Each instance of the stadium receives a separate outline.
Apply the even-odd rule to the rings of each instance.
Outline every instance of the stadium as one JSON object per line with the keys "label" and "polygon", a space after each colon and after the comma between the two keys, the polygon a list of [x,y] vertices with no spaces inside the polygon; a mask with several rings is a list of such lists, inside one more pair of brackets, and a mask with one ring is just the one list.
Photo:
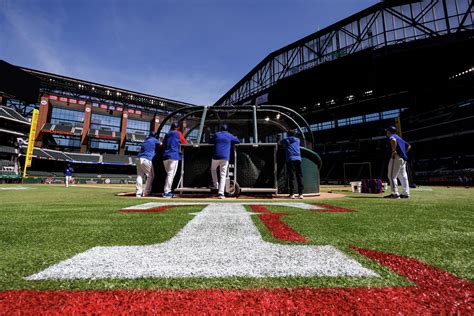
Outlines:
{"label": "stadium", "polygon": [[[270,53],[212,105],[203,106],[29,68],[0,60],[0,211],[2,222],[0,243],[4,259],[0,264],[0,314],[115,314],[200,313],[425,314],[429,313],[468,314],[473,313],[473,232],[474,126],[474,10],[471,0],[382,1]],[[162,196],[166,174],[159,149],[154,163],[155,177],[151,196],[135,198],[136,157],[150,132],[156,132],[162,142],[174,122],[189,143],[180,147],[183,157],[173,184],[178,198],[166,201]],[[380,179],[387,183],[387,126],[392,126],[413,148],[408,155],[407,169],[411,192],[410,199],[382,199],[384,194],[357,193],[362,179]],[[224,121],[241,142],[232,148],[226,201],[214,200],[210,170],[213,145],[209,143]],[[301,140],[301,155],[305,194],[303,201],[288,199],[288,178],[283,147],[278,143],[293,129]],[[64,169],[73,167],[74,186],[65,187]]]}

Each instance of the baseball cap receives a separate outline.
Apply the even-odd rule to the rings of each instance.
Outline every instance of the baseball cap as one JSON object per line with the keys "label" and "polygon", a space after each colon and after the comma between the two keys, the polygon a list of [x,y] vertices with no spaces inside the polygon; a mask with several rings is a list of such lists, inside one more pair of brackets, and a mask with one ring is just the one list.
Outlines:
{"label": "baseball cap", "polygon": [[228,128],[227,124],[221,124],[220,130],[221,129],[223,131],[227,131],[228,129]]}
{"label": "baseball cap", "polygon": [[385,130],[390,132],[392,133],[395,133],[397,130],[398,129],[394,126],[390,126]]}
{"label": "baseball cap", "polygon": [[171,125],[171,128],[174,129],[179,128],[179,124],[177,122],[173,122]]}
{"label": "baseball cap", "polygon": [[149,137],[155,137],[156,139],[157,133],[155,131],[151,131],[149,134]]}

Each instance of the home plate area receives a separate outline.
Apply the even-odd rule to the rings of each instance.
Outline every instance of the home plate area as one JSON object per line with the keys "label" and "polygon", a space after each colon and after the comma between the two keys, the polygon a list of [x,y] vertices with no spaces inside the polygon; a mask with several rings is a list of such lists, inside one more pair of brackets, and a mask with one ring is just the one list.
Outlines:
{"label": "home plate area", "polygon": [[[188,205],[203,205],[203,209],[195,215],[179,233],[167,242],[144,246],[96,247],[25,278],[32,281],[38,280],[165,278],[285,277],[338,277],[342,276],[376,278],[380,276],[332,246],[314,246],[305,244],[306,239],[279,219],[286,214],[272,212],[266,206],[275,205],[297,208],[304,212],[351,212],[353,211],[324,204],[313,205],[304,203],[173,203],[148,203],[122,209],[121,212],[163,212],[171,208]],[[472,283],[415,259],[373,250],[352,247],[353,250],[404,277],[414,285],[404,287],[364,288],[339,288],[211,289],[116,290],[44,291],[18,290],[0,292],[0,313],[10,314],[20,310],[28,314],[191,314],[216,313],[249,314],[273,313],[296,314],[308,313],[315,314],[473,314],[474,287]],[[257,216],[276,239],[293,241],[292,245],[264,242],[251,217]],[[244,205],[249,205],[253,212],[248,212]]]}
{"label": "home plate area", "polygon": [[[207,205],[171,240],[160,244],[141,246],[96,247],[26,278],[30,280],[57,279],[141,278],[148,277],[170,278],[191,277],[264,277],[299,276],[353,276],[378,277],[376,273],[362,266],[357,262],[332,246],[286,245],[269,243],[263,240],[251,217],[258,214],[248,212],[242,203],[148,203],[127,208],[122,211],[161,211],[173,206],[196,205]],[[295,207],[304,210],[319,210],[323,207],[302,203],[271,203],[275,205]],[[281,228],[283,223],[276,218],[280,222],[280,226],[269,226],[292,231],[288,226]],[[260,209],[263,204],[259,203]]]}

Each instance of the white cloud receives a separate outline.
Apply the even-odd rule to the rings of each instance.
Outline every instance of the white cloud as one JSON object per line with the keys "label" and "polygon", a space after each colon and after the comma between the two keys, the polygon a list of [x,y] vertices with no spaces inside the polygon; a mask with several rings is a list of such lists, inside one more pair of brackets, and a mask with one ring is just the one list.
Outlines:
{"label": "white cloud", "polygon": [[[13,53],[8,61],[15,64],[62,75],[136,91],[185,102],[196,104],[212,104],[225,93],[232,83],[225,79],[212,77],[207,73],[188,73],[181,71],[175,73],[169,70],[163,71],[159,69],[152,71],[145,69],[137,69],[124,71],[120,65],[115,69],[101,64],[100,55],[93,59],[87,50],[78,47],[73,50],[66,50],[67,44],[62,42],[67,30],[67,23],[56,17],[52,19],[42,12],[33,12],[22,8],[12,1],[1,2],[0,18],[2,15],[9,27],[10,34],[1,34],[8,38],[7,44],[14,51],[22,52],[23,59]],[[115,37],[114,43],[121,52],[127,50],[119,45],[118,34],[110,34]],[[112,17],[117,14],[113,12]]]}
{"label": "white cloud", "polygon": [[4,2],[0,12],[13,31],[9,40],[10,45],[17,45],[28,50],[33,60],[32,64],[38,65],[38,68],[44,69],[50,72],[63,73],[67,70],[59,55],[56,52],[54,45],[52,45],[53,38],[57,37],[59,28],[52,21],[39,14],[34,15],[25,10],[21,10],[13,5],[9,2]]}

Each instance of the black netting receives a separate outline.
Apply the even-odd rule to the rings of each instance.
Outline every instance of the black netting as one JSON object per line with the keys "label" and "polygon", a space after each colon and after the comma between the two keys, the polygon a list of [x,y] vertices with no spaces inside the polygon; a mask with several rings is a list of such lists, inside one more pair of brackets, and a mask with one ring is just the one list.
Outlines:
{"label": "black netting", "polygon": [[275,146],[261,146],[255,147],[251,145],[242,145],[237,147],[237,183],[243,188],[275,188],[276,184],[275,183]]}
{"label": "black netting", "polygon": [[184,172],[183,187],[208,187],[212,184],[212,180],[210,171],[213,147],[214,146],[201,146],[197,147],[187,146],[183,146]]}

